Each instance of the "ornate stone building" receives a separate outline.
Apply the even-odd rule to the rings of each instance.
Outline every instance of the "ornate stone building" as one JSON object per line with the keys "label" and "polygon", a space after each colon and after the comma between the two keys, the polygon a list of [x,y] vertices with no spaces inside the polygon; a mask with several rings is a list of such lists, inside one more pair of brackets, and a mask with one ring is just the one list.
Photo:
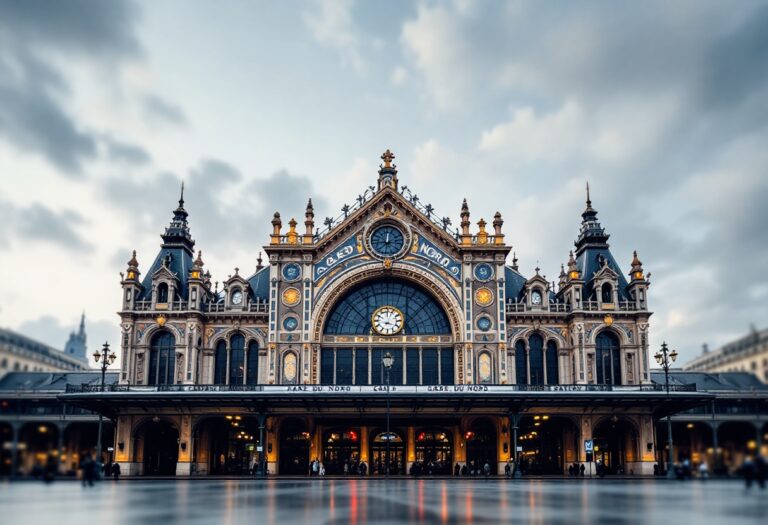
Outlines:
{"label": "ornate stone building", "polygon": [[[391,473],[405,473],[414,466],[430,473],[450,473],[458,466],[490,464],[494,472],[516,456],[524,472],[563,473],[571,463],[587,461],[584,441],[592,440],[595,455],[611,469],[650,473],[656,458],[653,421],[666,413],[699,403],[708,396],[678,385],[668,397],[650,382],[648,356],[648,280],[636,254],[626,276],[610,252],[607,235],[588,196],[578,237],[556,284],[538,274],[522,276],[505,236],[501,214],[472,223],[468,202],[462,204],[458,230],[399,182],[393,154],[384,152],[376,184],[365,189],[338,217],[317,225],[311,200],[307,205],[303,227],[293,218],[285,224],[279,213],[274,214],[266,261],[247,277],[237,267],[220,290],[214,287],[188,227],[183,194],[156,258],[142,274],[135,252],[123,274],[119,384],[102,393],[87,387],[72,390],[64,398],[117,418],[116,451],[124,473],[245,473],[265,463],[270,473],[306,475],[310,458],[323,460],[329,474],[345,472],[363,460],[371,474],[382,473],[388,447]],[[391,432],[386,433],[386,406],[391,406]]]}
{"label": "ornate stone building", "polygon": [[711,352],[710,352],[705,344],[702,354],[691,360],[683,366],[683,370],[689,371],[715,373],[720,372],[749,372],[756,375],[763,383],[768,383],[768,329],[758,330],[755,326],[751,326],[750,333]]}

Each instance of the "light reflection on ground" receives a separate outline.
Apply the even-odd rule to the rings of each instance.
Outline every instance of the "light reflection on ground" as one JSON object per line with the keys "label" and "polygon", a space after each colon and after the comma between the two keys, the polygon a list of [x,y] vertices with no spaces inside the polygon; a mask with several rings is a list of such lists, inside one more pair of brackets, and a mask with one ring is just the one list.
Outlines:
{"label": "light reflection on ground", "polygon": [[761,492],[755,487],[749,492],[737,481],[673,482],[662,480],[544,480],[426,479],[422,480],[330,479],[297,480],[275,479],[266,481],[248,480],[196,480],[103,482],[90,489],[70,481],[46,485],[32,482],[0,483],[0,520],[4,525],[36,523],[55,523],[59,525],[91,523],[126,524],[149,523],[167,525],[178,523],[255,524],[282,525],[295,523],[355,525],[397,523],[450,524],[459,523],[496,523],[505,522],[582,524],[706,523],[719,524],[764,523],[768,516],[768,490]]}

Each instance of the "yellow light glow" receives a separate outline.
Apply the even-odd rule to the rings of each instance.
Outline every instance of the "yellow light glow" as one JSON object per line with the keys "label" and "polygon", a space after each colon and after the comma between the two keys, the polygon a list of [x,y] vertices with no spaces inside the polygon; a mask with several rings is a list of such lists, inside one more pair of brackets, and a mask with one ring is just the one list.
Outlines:
{"label": "yellow light glow", "polygon": [[573,271],[569,273],[570,279],[575,280],[579,278],[579,272],[577,271]]}
{"label": "yellow light glow", "polygon": [[542,417],[543,420],[548,420],[549,418],[549,416],[547,415],[545,415],[543,416]]}
{"label": "yellow light glow", "polygon": [[47,433],[48,429],[45,425],[40,425],[38,428],[38,432],[41,433]]}
{"label": "yellow light glow", "polygon": [[537,416],[539,415],[535,416],[534,415],[534,420],[539,420],[541,416]]}
{"label": "yellow light glow", "polygon": [[750,440],[747,444],[747,448],[750,450],[755,450],[757,446],[756,441],[754,440]]}
{"label": "yellow light glow", "polygon": [[694,428],[694,424],[693,423],[689,423],[685,426],[689,429],[693,429]]}

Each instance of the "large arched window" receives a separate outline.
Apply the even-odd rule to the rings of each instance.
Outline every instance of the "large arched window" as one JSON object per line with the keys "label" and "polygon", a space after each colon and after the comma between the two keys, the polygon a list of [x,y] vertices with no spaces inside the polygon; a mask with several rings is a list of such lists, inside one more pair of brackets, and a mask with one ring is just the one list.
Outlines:
{"label": "large arched window", "polygon": [[226,384],[227,354],[226,342],[222,340],[217,343],[214,356],[214,384],[221,385]]}
{"label": "large arched window", "polygon": [[598,334],[596,341],[596,354],[597,384],[621,385],[621,370],[620,347],[618,337],[613,333],[607,330]]}
{"label": "large arched window", "polygon": [[555,342],[551,340],[547,342],[546,357],[547,385],[556,385],[559,381],[558,374],[559,368],[558,363],[557,346]]}
{"label": "large arched window", "polygon": [[451,334],[450,325],[443,310],[433,297],[420,288],[407,282],[391,279],[365,283],[355,288],[336,304],[329,316],[325,326],[324,334],[369,335],[372,330],[372,316],[375,310],[382,306],[393,306],[402,312],[404,317],[404,334],[412,335]]}
{"label": "large arched window", "polygon": [[487,352],[482,352],[479,354],[477,367],[478,373],[478,382],[481,384],[488,384],[492,383],[493,378],[492,361],[490,354]]}
{"label": "large arched window", "polygon": [[151,339],[149,357],[149,370],[148,385],[168,385],[174,383],[175,345],[175,338],[171,333],[163,331],[154,335]]}
{"label": "large arched window", "polygon": [[516,377],[516,383],[519,385],[528,385],[527,360],[527,355],[525,343],[523,340],[518,340],[515,345],[515,355]]}
{"label": "large arched window", "polygon": [[168,301],[169,291],[168,284],[163,282],[158,285],[157,292],[157,303],[167,303]]}
{"label": "large arched window", "polygon": [[248,345],[246,379],[246,384],[251,385],[256,385],[258,382],[258,370],[259,348],[257,341],[250,341]]}
{"label": "large arched window", "polygon": [[534,334],[529,338],[530,384],[533,385],[544,385],[543,339],[539,334]]}
{"label": "large arched window", "polygon": [[240,334],[236,334],[231,337],[230,346],[231,344],[229,362],[229,384],[235,385],[244,383],[244,376],[245,372],[244,367],[245,338]]}

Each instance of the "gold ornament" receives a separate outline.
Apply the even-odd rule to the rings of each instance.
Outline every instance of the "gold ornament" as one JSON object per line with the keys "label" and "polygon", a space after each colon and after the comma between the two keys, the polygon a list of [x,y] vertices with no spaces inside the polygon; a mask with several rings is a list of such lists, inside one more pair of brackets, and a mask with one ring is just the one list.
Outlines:
{"label": "gold ornament", "polygon": [[159,326],[162,327],[166,324],[166,320],[167,320],[165,316],[161,314],[157,316],[156,321]]}
{"label": "gold ornament", "polygon": [[493,302],[494,298],[493,292],[487,287],[483,287],[478,289],[475,293],[475,302],[480,306],[488,306]]}
{"label": "gold ornament", "polygon": [[300,302],[301,298],[301,292],[296,288],[288,288],[283,291],[282,298],[283,304],[287,306],[295,306]]}
{"label": "gold ornament", "polygon": [[610,315],[606,315],[603,320],[605,325],[610,326],[613,324],[613,317]]}

